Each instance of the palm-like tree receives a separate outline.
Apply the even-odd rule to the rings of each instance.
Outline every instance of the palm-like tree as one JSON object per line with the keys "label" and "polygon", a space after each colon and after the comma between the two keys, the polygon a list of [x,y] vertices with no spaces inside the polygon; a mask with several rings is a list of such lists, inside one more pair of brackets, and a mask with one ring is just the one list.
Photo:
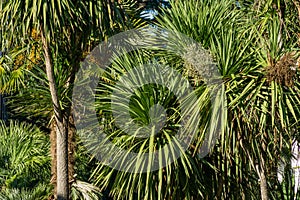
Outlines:
{"label": "palm-like tree", "polygon": [[[195,89],[198,98],[196,102],[190,102],[185,105],[190,108],[190,119],[197,119],[197,115],[201,114],[201,123],[190,128],[197,130],[196,138],[188,150],[180,159],[175,159],[173,163],[154,171],[150,170],[144,173],[137,174],[113,170],[105,165],[101,165],[95,170],[93,178],[96,178],[96,183],[103,188],[109,188],[111,195],[117,199],[150,199],[185,199],[183,198],[197,199],[206,198],[206,194],[213,194],[214,189],[210,187],[203,169],[211,172],[210,163],[198,158],[197,152],[200,148],[203,141],[203,135],[210,123],[210,118],[221,116],[213,112],[212,104],[217,111],[218,101],[222,102],[221,98],[214,102],[209,100],[209,88],[203,83],[203,79],[199,79],[197,70],[193,70],[188,64],[191,60],[186,60],[177,56],[172,52],[162,51],[158,51],[133,53],[117,59],[115,61],[101,80],[98,97],[99,99],[98,108],[99,121],[103,122],[103,126],[110,140],[120,147],[143,154],[145,152],[159,149],[161,146],[172,143],[178,127],[180,127],[181,110],[176,101],[176,97],[172,96],[169,91],[161,86],[151,85],[147,85],[136,90],[130,100],[129,108],[132,120],[145,124],[149,124],[149,113],[151,106],[158,103],[167,109],[167,122],[166,127],[158,136],[151,140],[152,137],[145,139],[136,139],[122,131],[116,124],[117,119],[112,116],[111,107],[114,106],[114,102],[120,106],[120,110],[129,105],[125,105],[114,98],[110,102],[109,97],[113,91],[122,94],[122,87],[115,86],[120,77],[130,71],[134,67],[146,64],[150,69],[144,74],[150,74],[152,65],[156,66],[156,61],[160,64],[167,64],[182,73],[184,77],[189,78],[191,83]],[[229,3],[222,3],[218,2],[212,6],[210,4],[202,5],[199,4],[199,10],[206,9],[206,13],[202,13],[204,18],[209,12],[213,17],[209,18],[214,26],[210,29],[217,28],[221,29],[221,23],[220,19],[224,12],[229,13]],[[172,9],[166,16],[170,17],[168,22],[171,24],[176,17],[169,15],[176,11],[178,15],[183,10],[193,8],[194,4],[190,3],[188,8],[185,7],[187,3],[175,4],[174,2]],[[177,49],[184,51],[189,48],[185,43],[178,38],[166,38],[167,44]],[[141,165],[152,165],[148,163],[141,163],[139,161],[131,163],[130,167],[139,170]],[[126,155],[119,157],[112,157],[117,163],[119,159],[126,162]],[[196,16],[200,12],[188,10],[186,14]],[[169,153],[175,150],[177,146],[172,146],[168,149]],[[161,79],[166,80],[162,75],[155,75],[157,80]],[[136,80],[144,80],[143,76],[137,76]],[[168,30],[173,30],[177,31],[175,27],[167,27]],[[179,32],[187,34],[187,30],[181,29]],[[214,18],[214,14],[219,14],[220,18]],[[182,84],[176,86],[180,90]],[[175,78],[173,84],[179,81]],[[223,114],[221,118],[227,117]],[[229,16],[234,16],[234,12]],[[124,94],[124,99],[128,96]],[[169,155],[166,151],[164,155]],[[203,35],[207,33],[203,31]]]}
{"label": "palm-like tree", "polygon": [[[289,18],[283,18],[280,1],[267,1],[260,9],[242,6],[237,8],[234,2],[214,1],[198,1],[189,2],[177,1],[171,2],[172,8],[164,13],[158,21],[160,26],[167,29],[184,33],[200,43],[212,53],[218,65],[225,87],[228,106],[225,131],[221,133],[220,139],[212,153],[207,158],[199,159],[195,154],[202,141],[201,137],[195,139],[194,145],[190,147],[183,157],[172,164],[153,172],[148,172],[144,174],[133,174],[113,170],[103,165],[99,165],[94,174],[97,185],[110,189],[112,196],[117,199],[149,199],[200,199],[294,199],[292,182],[287,178],[283,184],[279,183],[276,176],[278,165],[285,157],[289,157],[293,138],[298,134],[299,102],[299,73],[296,66],[298,54],[296,47],[297,34],[286,25],[293,24]],[[106,129],[115,143],[128,148],[138,147],[137,142],[132,143],[132,138],[121,134],[114,126],[114,120],[108,112],[110,101],[99,104],[99,117],[107,118]],[[111,75],[102,78],[109,86],[105,89],[100,89],[100,94],[107,94],[114,86],[116,72],[124,72],[139,63],[144,63],[147,56],[127,55],[124,60],[118,61],[116,65],[112,65]],[[164,55],[163,62],[178,69],[184,69],[184,60],[166,52],[154,52],[155,58]],[[202,94],[205,85],[194,76],[196,89]],[[145,107],[136,114],[132,113],[131,117],[142,118]],[[286,6],[285,14],[295,11],[293,7]],[[141,105],[150,98],[140,99]],[[125,69],[119,70],[120,62]],[[286,170],[286,178],[291,174]],[[175,45],[181,42],[177,39]]]}
{"label": "palm-like tree", "polygon": [[[172,1],[172,9],[166,11],[158,21],[158,26],[185,34],[197,41],[213,55],[224,83],[228,106],[222,120],[226,122],[217,145],[207,158],[198,158],[197,153],[203,141],[203,133],[210,118],[214,118],[207,95],[207,87],[195,69],[186,63],[186,60],[166,51],[156,50],[148,52],[138,52],[118,58],[103,75],[98,90],[97,114],[110,139],[116,145],[137,152],[147,152],[169,142],[174,134],[180,114],[176,100],[165,88],[155,85],[148,85],[137,90],[131,99],[130,107],[133,111],[129,114],[135,121],[147,124],[149,120],[148,112],[151,106],[159,101],[171,108],[167,115],[171,125],[156,140],[135,138],[125,134],[116,127],[107,98],[119,77],[137,65],[156,62],[169,65],[187,76],[200,100],[193,106],[197,112],[202,105],[201,116],[201,123],[195,128],[198,132],[192,144],[182,157],[172,163],[156,171],[144,173],[130,173],[114,170],[100,163],[91,178],[103,189],[108,188],[115,199],[213,199],[293,199],[293,188],[291,174],[289,168],[284,171],[285,179],[281,184],[276,180],[277,168],[280,163],[290,159],[291,144],[299,129],[298,119],[300,114],[299,103],[299,73],[296,66],[297,51],[296,46],[297,41],[296,10],[291,5],[296,2],[266,1],[264,5],[246,1],[239,1],[241,6],[237,7],[235,2],[227,1],[196,0],[194,1]],[[45,0],[13,1],[7,0],[1,2],[1,44],[9,50],[6,56],[0,58],[0,91],[14,92],[16,88],[21,92],[11,100],[14,110],[51,118],[54,109],[55,122],[52,126],[53,130],[57,129],[57,142],[64,141],[57,146],[57,152],[66,152],[58,155],[58,197],[62,199],[68,198],[67,147],[67,134],[71,135],[72,129],[71,107],[70,99],[75,73],[79,67],[78,63],[92,47],[109,35],[122,30],[130,15],[119,15],[118,6],[114,1],[83,1],[85,2]],[[26,60],[32,51],[34,44],[37,44],[36,50],[45,53],[40,59]],[[75,184],[83,190],[98,192],[97,188],[87,187],[83,184]],[[39,82],[37,91],[33,94],[34,98],[23,87],[29,88],[36,87]],[[19,99],[24,98],[33,105],[29,106],[23,105]],[[170,40],[170,45],[182,45],[180,40]],[[38,31],[38,38],[34,39],[31,34]],[[122,19],[122,23],[115,24],[116,19]],[[50,108],[47,102],[53,102]]]}
{"label": "palm-like tree", "polygon": [[[52,148],[54,156],[53,168],[54,176],[57,177],[57,197],[60,199],[68,199],[69,175],[72,183],[73,175],[73,171],[72,166],[69,168],[73,161],[72,155],[74,151],[72,145],[67,146],[74,140],[74,128],[72,123],[71,106],[71,100],[72,85],[81,60],[86,52],[100,41],[105,39],[109,35],[122,30],[128,27],[124,22],[128,22],[129,26],[133,26],[138,22],[132,17],[133,12],[126,12],[131,10],[130,6],[134,5],[131,1],[121,5],[116,1],[71,1],[67,0],[61,1],[31,0],[29,1],[2,1],[0,5],[1,11],[1,49],[7,49],[7,54],[6,59],[1,66],[1,90],[14,91],[17,87],[21,88],[29,85],[26,82],[28,77],[22,73],[32,66],[40,64],[33,61],[29,56],[35,43],[37,49],[39,49],[38,55],[44,63],[45,77],[42,81],[49,89],[45,97],[50,97],[47,102],[51,102],[54,120],[52,127],[53,139]],[[32,37],[33,31],[37,35],[37,39]],[[23,57],[15,58],[23,52]],[[38,91],[45,94],[45,90]],[[15,61],[21,61],[21,63],[15,63]],[[122,8],[124,12],[119,12]]]}
{"label": "palm-like tree", "polygon": [[[225,198],[245,198],[253,192],[254,196],[258,196],[257,191],[260,191],[261,199],[274,198],[283,198],[282,194],[275,192],[277,183],[275,175],[280,155],[284,148],[291,149],[291,139],[298,128],[299,105],[298,80],[298,74],[295,70],[298,56],[293,49],[297,36],[284,25],[291,22],[283,19],[278,2],[268,1],[262,10],[251,10],[235,9],[229,11],[233,4],[229,2],[226,9],[216,12],[211,11],[207,12],[207,8],[200,5],[207,4],[217,8],[222,8],[223,3],[217,5],[210,1],[199,1],[199,6],[195,8],[191,4],[186,5],[194,8],[195,12],[188,12],[183,16],[182,11],[185,7],[180,3],[174,5],[177,9],[173,9],[170,13],[171,17],[162,19],[162,25],[180,31],[184,31],[203,44],[212,52],[218,62],[220,70],[226,85],[228,108],[228,128],[221,137],[220,146],[217,150],[219,159],[224,159],[217,164],[220,171],[216,182],[225,183],[216,187],[216,196]],[[259,188],[249,187],[243,180],[249,181],[254,179],[260,179]],[[233,191],[246,191],[242,197],[243,193],[238,194]],[[209,23],[213,21],[219,27]],[[178,20],[171,22],[169,18]],[[223,174],[228,177],[219,176]],[[194,27],[198,27],[196,32]],[[243,160],[247,158],[249,162]],[[292,10],[292,7],[286,7]]]}

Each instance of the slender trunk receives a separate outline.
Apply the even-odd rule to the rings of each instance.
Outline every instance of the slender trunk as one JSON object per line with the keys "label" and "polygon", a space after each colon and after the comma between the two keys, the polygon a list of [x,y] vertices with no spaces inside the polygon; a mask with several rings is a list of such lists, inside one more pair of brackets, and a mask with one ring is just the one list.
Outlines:
{"label": "slender trunk", "polygon": [[[222,196],[223,195],[224,198],[226,198],[224,193],[222,194],[223,190],[224,185],[224,181],[222,172],[216,172],[216,177],[218,181],[216,190],[216,195],[215,199],[221,199]],[[219,153],[219,158],[217,162],[218,164],[218,169],[222,169],[223,161],[224,157],[223,159],[222,153],[223,152]],[[226,174],[226,173],[227,172],[223,173]],[[226,160],[225,163],[226,165]],[[226,189],[226,186],[225,187]]]}
{"label": "slender trunk", "polygon": [[268,195],[268,191],[266,175],[265,168],[264,159],[262,155],[260,155],[260,161],[259,165],[258,162],[255,167],[256,167],[256,170],[258,174],[260,181],[260,188],[261,196],[261,200],[269,200]]}
{"label": "slender trunk", "polygon": [[[57,192],[56,186],[57,180],[57,165],[56,148],[56,124],[54,119],[51,123],[50,128],[50,141],[51,159],[51,183],[54,187],[53,192],[53,194],[56,194]],[[53,199],[53,197],[50,198]]]}
{"label": "slender trunk", "polygon": [[69,183],[69,188],[71,188],[73,182],[75,182],[75,173],[74,168],[75,164],[76,138],[76,130],[72,113],[71,113],[69,117],[68,132],[68,165]]}
{"label": "slender trunk", "polygon": [[5,105],[4,94],[3,96],[0,92],[0,120],[7,120],[6,110]]}
{"label": "slender trunk", "polygon": [[[71,102],[67,102],[66,108],[66,112],[65,112],[68,117],[68,163],[69,183],[69,188],[71,188],[73,183],[76,181],[75,173],[74,169],[75,163],[76,140],[76,129],[74,121],[73,113],[72,104]],[[78,54],[76,50],[74,51],[70,51],[72,52],[76,52],[76,53],[73,57],[74,59],[72,63],[72,70],[70,76],[67,81],[66,83],[66,87],[68,87],[70,92],[68,95],[70,97],[72,96],[73,88],[77,71],[80,67],[79,62],[80,64],[81,57],[79,52]],[[79,49],[81,47],[79,47],[75,49]],[[78,45],[73,45],[76,46]]]}
{"label": "slender trunk", "polygon": [[[74,168],[75,164],[75,158],[76,138],[76,131],[74,123],[73,117],[74,116],[70,115],[68,131],[68,164],[69,184],[69,190],[72,186],[72,183],[76,181],[75,178],[74,174],[75,174]],[[57,180],[57,165],[56,144],[56,124],[53,120],[50,126],[50,131],[51,151],[51,159],[52,157],[51,166],[51,184],[55,186],[53,192],[55,195],[57,192],[57,186],[56,188]],[[53,200],[53,197],[49,198]]]}
{"label": "slender trunk", "polygon": [[68,200],[69,196],[69,192],[68,169],[68,139],[67,130],[68,118],[64,120],[64,116],[60,107],[59,102],[55,80],[51,55],[48,42],[44,33],[41,29],[41,34],[43,46],[45,61],[47,77],[49,82],[49,87],[51,95],[53,107],[54,107],[55,120],[56,124],[56,149],[57,169],[57,173],[56,195],[58,200]]}
{"label": "slender trunk", "polygon": [[261,169],[260,174],[260,182],[261,198],[263,200],[268,200],[268,196],[267,181],[265,175],[265,170],[263,169]]}
{"label": "slender trunk", "polygon": [[56,136],[57,142],[56,140],[57,148],[57,199],[60,200],[68,200],[69,194],[69,182],[68,163],[68,136],[66,132],[67,131],[60,131],[58,125],[57,130],[57,138]]}

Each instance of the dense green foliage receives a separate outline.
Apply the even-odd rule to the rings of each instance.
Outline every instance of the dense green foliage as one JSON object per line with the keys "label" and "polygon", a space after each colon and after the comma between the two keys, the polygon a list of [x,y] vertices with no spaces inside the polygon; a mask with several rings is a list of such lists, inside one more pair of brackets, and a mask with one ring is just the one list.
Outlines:
{"label": "dense green foliage", "polygon": [[[122,88],[116,86],[117,81],[134,67],[146,64],[155,68],[156,64],[167,65],[181,73],[191,84],[197,97],[197,104],[186,104],[193,112],[188,113],[193,117],[201,115],[197,127],[190,127],[197,132],[190,146],[178,160],[158,170],[141,173],[130,173],[113,169],[101,163],[87,152],[83,144],[95,142],[83,137],[77,139],[75,172],[77,179],[71,188],[72,199],[180,199],[263,199],[262,188],[265,180],[268,199],[275,200],[279,199],[290,200],[299,198],[299,194],[294,193],[295,180],[290,162],[292,157],[291,150],[294,139],[299,139],[300,97],[299,67],[300,45],[300,21],[295,2],[291,0],[283,1],[270,0],[263,3],[256,1],[239,1],[239,5],[234,1],[208,0],[174,1],[170,2],[170,8],[163,9],[154,22],[157,27],[185,34],[199,43],[212,55],[223,81],[222,91],[227,101],[227,107],[220,113],[215,113],[213,108],[221,106],[222,99],[211,103],[208,87],[198,69],[190,66],[188,57],[181,57],[164,49],[146,49],[132,52],[116,58],[100,77],[96,98],[96,110],[99,121],[111,141],[118,146],[138,153],[149,152],[171,142],[180,125],[181,110],[175,96],[167,89],[159,85],[151,84],[138,88],[130,98],[129,108],[131,119],[141,124],[150,124],[149,115],[152,105],[159,103],[167,109],[167,124],[158,136],[140,139],[128,135],[118,127],[112,114],[110,96],[113,90],[122,92]],[[8,93],[10,116],[25,122],[0,123],[0,199],[46,199],[51,194],[50,177],[50,165],[48,129],[53,116],[53,110],[42,54],[40,37],[34,35],[33,23],[36,17],[35,10],[30,10],[24,14],[9,12],[1,22],[8,21],[11,15],[27,18],[28,29],[20,30],[20,34],[13,35],[5,34],[5,26],[1,25],[1,41],[12,41],[10,45],[11,49],[0,59],[0,92]],[[53,12],[47,8],[38,22],[48,30],[48,37],[52,39],[51,47],[58,53],[53,55],[54,61],[54,69],[61,107],[66,108],[71,101],[72,86],[68,85],[69,78],[74,75],[70,63],[83,60],[93,47],[110,36],[121,31],[144,25],[139,19],[136,4],[131,1],[126,2],[119,7],[115,7],[113,19],[105,18],[111,14],[104,0],[98,5],[105,11],[86,16],[78,14],[84,11],[87,6],[84,2],[73,5],[73,1],[63,0],[61,6],[70,7],[69,13]],[[207,157],[200,158],[197,154],[203,142],[203,136],[211,119],[221,119],[220,139]],[[67,39],[68,31],[74,31],[88,35],[76,44],[76,38],[70,38],[71,46],[60,39]],[[179,40],[168,40],[169,44],[188,53],[189,47]],[[282,170],[283,180],[278,181],[278,169]],[[52,23],[45,21],[48,12],[53,13],[50,17]],[[89,27],[89,23],[101,26],[99,30]],[[69,26],[68,19],[76,21],[74,27]],[[25,39],[20,36],[25,33],[33,34]],[[133,168],[139,169],[138,164],[132,163]],[[101,25],[97,19],[101,19],[106,22]],[[42,129],[28,123],[34,123]],[[22,1],[32,3],[37,1]]]}
{"label": "dense green foliage", "polygon": [[[0,184],[3,189],[0,193],[3,196],[8,195],[6,199],[18,199],[17,195],[27,194],[29,199],[34,199],[43,195],[49,195],[49,186],[48,189],[44,186],[49,184],[50,174],[50,163],[49,144],[49,140],[44,133],[39,130],[36,126],[29,125],[25,123],[20,123],[11,121],[7,126],[1,120],[0,129],[0,162],[1,160],[0,169]],[[37,187],[37,189],[33,188]]]}

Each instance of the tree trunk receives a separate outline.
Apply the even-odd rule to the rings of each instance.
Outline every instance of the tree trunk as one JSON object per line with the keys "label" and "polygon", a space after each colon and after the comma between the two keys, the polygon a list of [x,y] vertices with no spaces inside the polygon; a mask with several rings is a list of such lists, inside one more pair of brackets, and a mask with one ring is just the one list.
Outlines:
{"label": "tree trunk", "polygon": [[[51,160],[51,179],[50,183],[54,186],[53,193],[54,194],[58,193],[57,192],[56,184],[57,182],[57,165],[56,148],[56,124],[54,119],[51,123],[50,128],[50,142]],[[49,198],[52,199],[53,199],[53,197]]]}
{"label": "tree trunk", "polygon": [[61,131],[59,126],[57,126],[56,138],[57,152],[56,151],[57,157],[57,199],[60,200],[68,200],[69,194],[69,183],[68,162],[68,136],[65,130]]}
{"label": "tree trunk", "polygon": [[67,132],[68,122],[68,118],[65,119],[59,103],[59,100],[56,87],[52,61],[51,55],[48,42],[46,36],[41,28],[41,35],[43,46],[45,61],[46,68],[46,72],[49,83],[49,87],[51,95],[55,118],[56,128],[56,155],[57,163],[56,198],[59,200],[68,200],[69,196],[69,190],[68,167],[68,137]]}
{"label": "tree trunk", "polygon": [[[76,181],[74,174],[75,174],[74,168],[75,164],[75,158],[76,138],[76,131],[74,123],[74,120],[72,115],[71,114],[69,118],[68,135],[68,164],[69,184],[69,189],[71,189],[72,185],[72,183]],[[51,151],[51,159],[52,157],[51,166],[51,184],[54,185],[53,193],[56,194],[57,192],[57,186],[56,188],[57,182],[57,165],[56,144],[56,124],[53,120],[50,126],[50,131]],[[51,197],[50,199],[57,198],[55,197]]]}
{"label": "tree trunk", "polygon": [[268,196],[268,192],[267,181],[266,176],[264,159],[262,155],[260,155],[260,163],[258,163],[255,165],[257,173],[259,177],[260,181],[260,188],[261,196],[261,200],[269,200]]}
{"label": "tree trunk", "polygon": [[69,188],[71,188],[73,182],[75,182],[75,178],[74,174],[75,174],[74,168],[75,164],[76,138],[76,130],[72,113],[71,113],[69,117],[68,132],[68,165],[69,183]]}
{"label": "tree trunk", "polygon": [[265,175],[265,170],[263,169],[261,169],[260,174],[260,182],[261,198],[263,200],[268,200],[268,196],[267,181]]}
{"label": "tree trunk", "polygon": [[0,120],[5,120],[3,121],[7,120],[6,110],[5,105],[4,94],[3,96],[0,92]]}

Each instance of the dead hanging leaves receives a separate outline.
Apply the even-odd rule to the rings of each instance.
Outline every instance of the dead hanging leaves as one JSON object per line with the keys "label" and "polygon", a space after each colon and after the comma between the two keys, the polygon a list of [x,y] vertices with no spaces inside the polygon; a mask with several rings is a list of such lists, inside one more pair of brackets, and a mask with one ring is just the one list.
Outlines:
{"label": "dead hanging leaves", "polygon": [[269,65],[266,69],[266,76],[267,80],[269,83],[273,81],[277,82],[278,84],[283,85],[288,87],[292,87],[294,85],[294,81],[296,77],[296,73],[298,68],[299,68],[299,62],[297,62],[297,58],[295,57],[295,53],[290,52],[285,54],[277,61],[276,61],[269,56]]}

